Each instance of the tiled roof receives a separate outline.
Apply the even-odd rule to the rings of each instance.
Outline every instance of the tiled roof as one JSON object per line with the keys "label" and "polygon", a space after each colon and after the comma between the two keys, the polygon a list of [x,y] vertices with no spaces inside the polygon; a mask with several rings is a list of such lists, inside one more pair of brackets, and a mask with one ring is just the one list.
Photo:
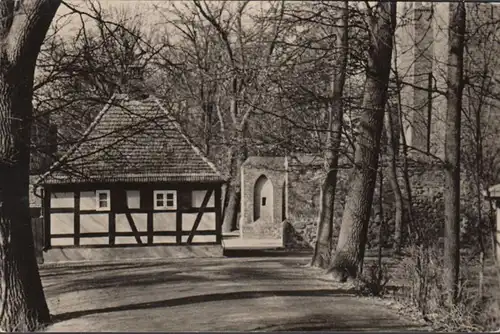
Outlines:
{"label": "tiled roof", "polygon": [[123,181],[138,182],[165,181],[180,182],[193,181],[223,181],[222,176],[217,169],[188,138],[181,130],[179,125],[167,112],[156,98],[152,97],[142,100],[129,100],[126,96],[116,95],[104,108],[90,127],[83,139],[81,144],[74,147],[53,166],[52,170],[57,172],[43,179],[42,183],[113,182]]}

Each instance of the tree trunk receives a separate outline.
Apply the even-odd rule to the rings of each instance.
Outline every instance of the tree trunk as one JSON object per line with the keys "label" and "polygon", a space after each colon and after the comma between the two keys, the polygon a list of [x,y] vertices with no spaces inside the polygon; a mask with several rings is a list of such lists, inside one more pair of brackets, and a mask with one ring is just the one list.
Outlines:
{"label": "tree trunk", "polygon": [[383,195],[383,173],[381,168],[379,171],[379,212],[380,222],[378,234],[379,239],[378,246],[377,264],[378,270],[378,275],[377,279],[380,284],[382,281],[382,252],[385,242],[385,236],[386,232],[385,225],[385,217],[383,205],[384,198]]}
{"label": "tree trunk", "polygon": [[336,189],[339,154],[341,143],[343,123],[343,109],[342,100],[348,56],[348,19],[349,15],[348,2],[345,0],[343,9],[341,35],[339,39],[340,58],[339,65],[335,64],[331,81],[331,99],[328,109],[328,125],[327,142],[325,154],[325,167],[327,174],[321,189],[321,197],[317,236],[314,252],[311,262],[311,266],[322,268],[326,268],[329,266],[332,246],[335,195]]}
{"label": "tree trunk", "polygon": [[317,239],[315,245],[313,256],[311,262],[312,267],[327,268],[330,263],[330,259],[332,248],[334,205],[337,177],[337,169],[333,169],[333,164],[338,164],[338,153],[337,156],[332,163],[325,179],[323,182],[321,190],[321,200],[318,226]]}
{"label": "tree trunk", "polygon": [[[413,209],[412,190],[411,188],[408,164],[408,147],[403,119],[402,100],[401,94],[402,88],[401,81],[399,77],[398,66],[397,52],[394,52],[394,74],[396,85],[396,101],[397,115],[399,127],[399,132],[401,140],[402,158],[402,170],[403,182],[406,195],[405,201],[407,212],[406,210],[408,221],[406,225],[408,233],[408,237],[411,238],[415,233],[417,237],[416,244],[419,245],[418,232],[414,233],[413,229],[415,229],[415,222],[413,214]],[[394,48],[397,48],[395,37],[393,37]]]}
{"label": "tree trunk", "polygon": [[20,80],[16,80],[12,73],[4,74],[0,78],[0,257],[1,261],[0,276],[1,284],[0,329],[7,331],[24,331],[33,330],[41,324],[49,323],[50,318],[48,309],[45,299],[36,261],[29,209],[29,156],[30,120],[32,112],[31,97],[32,80],[30,86]]}
{"label": "tree trunk", "polygon": [[350,181],[336,253],[329,271],[333,274],[334,278],[341,281],[356,277],[359,265],[362,263],[366,242],[368,225],[377,173],[380,145],[380,141],[383,125],[384,112],[387,100],[387,90],[392,52],[392,43],[395,25],[396,13],[396,2],[378,2],[376,6],[372,8],[373,12],[369,13],[370,35],[370,41],[367,70],[363,100],[363,112],[360,118],[359,133],[355,146],[354,166]]}
{"label": "tree trunk", "polygon": [[460,247],[459,243],[460,223],[460,140],[461,115],[463,82],[463,64],[465,21],[466,14],[464,2],[450,3],[448,71],[447,109],[446,120],[445,149],[445,189],[444,193],[445,211],[445,231],[444,254],[445,280],[448,294],[448,301],[451,305],[456,301],[459,279]]}
{"label": "tree trunk", "polygon": [[44,295],[35,255],[29,208],[30,133],[32,116],[33,81],[36,60],[47,31],[59,5],[60,0],[30,0],[18,1],[6,0],[0,2],[0,93],[0,313],[0,331],[33,331],[41,324],[49,323],[50,317]]}
{"label": "tree trunk", "polygon": [[395,135],[393,123],[393,110],[397,111],[397,109],[389,109],[386,115],[386,128],[388,143],[387,150],[389,157],[388,179],[394,195],[395,204],[395,219],[394,242],[393,248],[396,254],[401,253],[402,242],[403,220],[403,210],[404,210],[402,193],[399,184],[397,174],[397,168],[396,164],[397,160],[397,148],[398,142],[394,139]]}
{"label": "tree trunk", "polygon": [[236,229],[241,197],[241,167],[247,157],[247,153],[243,139],[243,131],[238,131],[237,138],[238,143],[231,148],[230,157],[231,162],[230,173],[230,182],[228,186],[226,195],[227,201],[227,205],[224,211],[224,218],[222,227],[222,231],[227,233]]}

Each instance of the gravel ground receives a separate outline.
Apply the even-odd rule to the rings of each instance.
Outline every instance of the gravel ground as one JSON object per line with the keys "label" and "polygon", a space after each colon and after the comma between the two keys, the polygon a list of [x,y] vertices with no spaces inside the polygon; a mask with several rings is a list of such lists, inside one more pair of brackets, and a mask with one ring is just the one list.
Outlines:
{"label": "gravel ground", "polygon": [[110,264],[70,264],[54,266],[42,266],[41,273],[47,299],[55,322],[46,329],[49,331],[253,331],[301,330],[382,331],[408,331],[425,330],[421,323],[402,316],[381,299],[354,296],[349,286],[331,282],[320,271],[306,267],[310,256],[285,256],[281,257],[270,257],[170,260],[172,261],[125,262]]}

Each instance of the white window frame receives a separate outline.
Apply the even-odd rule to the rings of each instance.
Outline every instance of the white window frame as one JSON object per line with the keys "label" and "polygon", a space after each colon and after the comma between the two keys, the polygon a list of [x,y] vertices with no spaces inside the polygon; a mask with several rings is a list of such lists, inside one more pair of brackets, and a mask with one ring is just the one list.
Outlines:
{"label": "white window frame", "polygon": [[[96,211],[110,211],[111,207],[111,203],[110,190],[96,190]],[[100,207],[100,198],[99,198],[101,194],[106,194],[107,198],[107,206],[105,207]]]}
{"label": "white window frame", "polygon": [[[157,210],[176,210],[177,208],[177,191],[175,190],[155,190],[153,193],[153,199],[154,209]],[[163,205],[159,206],[157,204],[157,195],[162,193],[163,197]],[[167,195],[171,195],[169,194],[173,195],[173,205],[168,207],[167,202]]]}

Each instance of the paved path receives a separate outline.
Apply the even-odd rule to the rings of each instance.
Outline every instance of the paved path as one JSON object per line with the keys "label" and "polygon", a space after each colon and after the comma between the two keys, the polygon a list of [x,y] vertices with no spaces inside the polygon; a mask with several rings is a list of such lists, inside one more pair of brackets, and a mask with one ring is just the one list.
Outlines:
{"label": "paved path", "polygon": [[267,257],[255,258],[195,259],[160,262],[78,265],[42,268],[41,273],[50,309],[56,322],[47,329],[51,331],[201,331],[302,330],[414,330],[420,327],[385,307],[383,302],[372,299],[356,297],[332,283],[318,277],[318,271],[304,267],[309,257]]}

